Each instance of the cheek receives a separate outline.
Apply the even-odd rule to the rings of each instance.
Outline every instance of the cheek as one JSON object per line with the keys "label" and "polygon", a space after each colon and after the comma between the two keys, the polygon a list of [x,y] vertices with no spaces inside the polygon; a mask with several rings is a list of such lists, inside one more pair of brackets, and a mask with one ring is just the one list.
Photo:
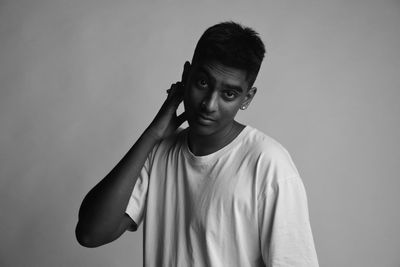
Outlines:
{"label": "cheek", "polygon": [[220,111],[221,115],[222,115],[227,119],[231,119],[235,117],[239,109],[239,105],[236,103],[229,103],[231,104],[227,104],[220,106]]}

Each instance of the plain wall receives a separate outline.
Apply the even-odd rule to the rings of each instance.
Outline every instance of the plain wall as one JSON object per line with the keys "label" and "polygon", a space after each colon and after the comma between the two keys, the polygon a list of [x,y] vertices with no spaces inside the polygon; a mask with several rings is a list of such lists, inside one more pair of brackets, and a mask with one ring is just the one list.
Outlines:
{"label": "plain wall", "polygon": [[400,141],[399,105],[400,91],[400,2],[396,1],[223,1],[216,3],[209,1],[124,1],[2,0],[0,4],[0,232],[0,266],[142,266],[142,228],[136,233],[127,233],[114,243],[95,249],[82,248],[75,240],[74,232],[79,206],[84,196],[121,158],[149,123],[166,97],[165,90],[180,78],[184,61],[191,58],[196,41],[207,27],[224,20],[234,20],[253,27],[259,32],[269,51],[256,83],[258,93],[248,110],[240,113],[238,119],[267,133],[282,143],[290,152],[302,176],[308,195],[311,221],[320,265],[324,267],[400,266],[400,193]]}

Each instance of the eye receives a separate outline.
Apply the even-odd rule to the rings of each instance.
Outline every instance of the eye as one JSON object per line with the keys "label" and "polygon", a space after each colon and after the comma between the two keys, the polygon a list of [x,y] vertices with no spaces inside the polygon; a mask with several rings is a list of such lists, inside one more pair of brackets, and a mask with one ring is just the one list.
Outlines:
{"label": "eye", "polygon": [[231,91],[226,91],[223,93],[225,98],[229,100],[232,100],[236,98],[237,94],[235,91],[229,90]]}
{"label": "eye", "polygon": [[200,78],[197,80],[197,84],[202,88],[206,88],[208,85],[208,84],[207,80],[203,79],[204,78]]}

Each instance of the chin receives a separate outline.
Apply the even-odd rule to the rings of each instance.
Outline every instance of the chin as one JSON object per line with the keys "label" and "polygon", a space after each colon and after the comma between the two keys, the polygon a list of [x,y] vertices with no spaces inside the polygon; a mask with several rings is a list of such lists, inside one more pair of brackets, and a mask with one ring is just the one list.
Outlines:
{"label": "chin", "polygon": [[190,125],[189,123],[189,130],[193,133],[197,135],[208,136],[206,135],[211,135],[216,132],[214,127],[200,125],[195,123],[191,123]]}

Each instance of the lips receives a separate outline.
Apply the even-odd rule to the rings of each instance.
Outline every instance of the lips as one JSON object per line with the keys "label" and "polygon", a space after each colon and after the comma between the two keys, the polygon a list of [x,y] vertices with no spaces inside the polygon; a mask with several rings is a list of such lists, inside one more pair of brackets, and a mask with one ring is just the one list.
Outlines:
{"label": "lips", "polygon": [[198,123],[204,125],[210,125],[214,123],[215,119],[211,118],[213,117],[206,116],[202,114],[198,114],[198,116],[196,118]]}

